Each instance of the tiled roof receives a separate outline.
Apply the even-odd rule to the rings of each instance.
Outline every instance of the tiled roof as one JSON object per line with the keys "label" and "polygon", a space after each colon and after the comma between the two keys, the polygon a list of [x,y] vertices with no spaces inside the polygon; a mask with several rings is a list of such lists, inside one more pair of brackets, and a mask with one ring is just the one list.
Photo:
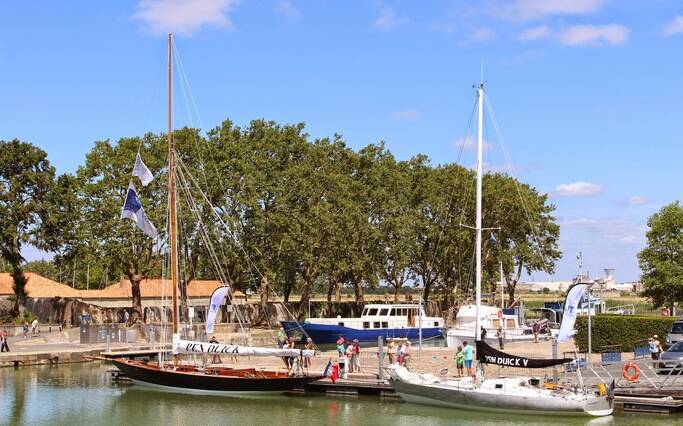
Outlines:
{"label": "tiled roof", "polygon": [[[127,298],[132,296],[130,280],[124,279],[117,283],[112,284],[101,290],[80,291],[80,297],[85,299],[92,298]],[[140,290],[142,298],[157,298],[162,296],[167,297],[171,297],[171,284],[169,279],[147,279],[140,282]],[[187,291],[189,297],[209,297],[215,289],[221,285],[219,281],[213,280],[194,280],[189,283]]]}
{"label": "tiled roof", "polygon": [[[26,286],[26,291],[29,297],[36,298],[47,298],[59,296],[62,297],[79,297],[80,292],[67,285],[56,282],[42,276],[27,271],[24,275],[28,280]],[[0,273],[0,296],[6,296],[14,294],[13,287],[13,279],[11,273]]]}
{"label": "tiled roof", "polygon": [[[77,290],[67,285],[58,283],[33,273],[24,273],[28,277],[27,290],[29,297],[40,298],[57,297],[70,297],[86,299],[105,299],[128,298],[132,297],[130,281],[123,279],[119,282],[98,290]],[[169,279],[145,279],[140,284],[141,298],[158,298],[162,296],[171,298],[171,284]],[[187,292],[189,297],[210,297],[212,293],[221,283],[215,280],[194,280],[189,283]],[[0,297],[14,294],[12,287],[13,281],[11,274],[7,273],[0,273]],[[244,293],[236,290],[234,295],[241,298],[245,297]]]}

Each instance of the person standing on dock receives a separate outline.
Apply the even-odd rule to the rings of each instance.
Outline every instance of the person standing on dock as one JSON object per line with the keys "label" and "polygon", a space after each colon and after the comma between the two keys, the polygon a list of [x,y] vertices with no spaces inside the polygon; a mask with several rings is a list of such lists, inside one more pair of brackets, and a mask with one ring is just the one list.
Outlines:
{"label": "person standing on dock", "polygon": [[360,346],[358,338],[353,340],[352,351],[352,364],[354,371],[358,372],[359,373],[361,372],[360,355]]}
{"label": "person standing on dock", "polygon": [[465,367],[467,368],[467,372],[468,376],[472,376],[472,367],[473,353],[473,349],[471,345],[469,345],[467,341],[463,341],[463,350],[465,354]]}
{"label": "person standing on dock", "polygon": [[35,336],[37,335],[38,327],[38,320],[36,319],[34,319],[32,323],[32,335]]}
{"label": "person standing on dock", "polygon": [[411,342],[408,340],[406,343],[403,348],[403,365],[407,368],[409,368],[409,363],[411,359]]}
{"label": "person standing on dock", "polygon": [[465,352],[464,352],[462,347],[458,345],[457,350],[455,357],[456,363],[456,368],[458,373],[458,377],[462,377],[464,373],[465,356]]}
{"label": "person standing on dock", "polygon": [[496,337],[498,338],[499,347],[502,351],[504,348],[504,336],[505,338],[504,329],[503,331],[502,327],[499,327],[496,333]]}
{"label": "person standing on dock", "polygon": [[28,337],[29,326],[27,322],[25,321],[23,325],[22,332],[23,330],[23,335],[24,339],[27,339]]}
{"label": "person standing on dock", "polygon": [[0,352],[10,352],[10,350],[8,344],[8,335],[7,330],[3,330],[0,334],[0,343],[1,349],[0,347]]}
{"label": "person standing on dock", "polygon": [[[314,351],[314,346],[312,338],[308,337],[305,345],[305,349],[310,351]],[[307,371],[312,365],[312,357],[304,357],[304,367]]]}
{"label": "person standing on dock", "polygon": [[345,341],[344,336],[340,334],[338,339],[336,342],[336,346],[338,353],[339,357],[340,357],[344,356],[345,352],[345,347],[344,345]]}
{"label": "person standing on dock", "polygon": [[387,348],[386,353],[388,358],[388,362],[390,366],[394,363],[394,359],[395,349],[394,342],[392,338],[388,338],[387,341]]}
{"label": "person standing on dock", "polygon": [[286,339],[286,335],[284,331],[283,327],[280,327],[278,331],[277,338],[278,349],[283,349]]}
{"label": "person standing on dock", "polygon": [[[213,357],[212,355],[212,361],[210,361],[214,364],[220,364],[223,362],[222,361],[219,354],[214,353]],[[215,344],[219,344],[219,342],[214,335],[213,335],[209,341],[209,343]]]}

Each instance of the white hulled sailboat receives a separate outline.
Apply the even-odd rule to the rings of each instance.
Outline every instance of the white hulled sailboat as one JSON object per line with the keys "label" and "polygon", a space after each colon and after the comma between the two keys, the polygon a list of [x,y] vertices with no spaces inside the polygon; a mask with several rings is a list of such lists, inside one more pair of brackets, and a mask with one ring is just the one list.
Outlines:
{"label": "white hulled sailboat", "polygon": [[[484,378],[479,368],[475,376],[460,379],[440,378],[430,374],[420,374],[412,372],[402,366],[394,365],[387,368],[391,385],[406,402],[490,412],[548,415],[603,416],[612,415],[611,390],[603,386],[603,393],[584,387],[567,388],[559,386],[555,383],[546,386],[542,379],[534,377],[505,377],[489,379]],[[476,293],[474,334],[478,362],[511,367],[536,368],[544,368],[572,361],[570,359],[534,359],[515,356],[496,350],[481,340],[480,332],[481,328],[482,232],[482,172],[484,87],[483,82],[477,89],[477,169],[476,192]]]}

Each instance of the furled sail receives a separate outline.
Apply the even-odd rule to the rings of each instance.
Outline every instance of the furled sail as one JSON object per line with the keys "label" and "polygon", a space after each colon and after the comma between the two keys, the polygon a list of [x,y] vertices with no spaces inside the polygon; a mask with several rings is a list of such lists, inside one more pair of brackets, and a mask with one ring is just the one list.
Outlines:
{"label": "furled sail", "polygon": [[204,342],[174,339],[173,344],[173,354],[224,354],[234,356],[263,356],[286,357],[296,357],[300,356],[307,357],[311,357],[315,354],[313,350],[293,349],[285,349],[267,348],[244,346],[224,344],[216,344]]}
{"label": "furled sail", "polygon": [[537,359],[522,357],[505,353],[492,347],[483,341],[477,341],[476,346],[477,358],[479,362],[504,366],[527,368],[545,368],[570,362],[574,360],[569,358],[555,359]]}

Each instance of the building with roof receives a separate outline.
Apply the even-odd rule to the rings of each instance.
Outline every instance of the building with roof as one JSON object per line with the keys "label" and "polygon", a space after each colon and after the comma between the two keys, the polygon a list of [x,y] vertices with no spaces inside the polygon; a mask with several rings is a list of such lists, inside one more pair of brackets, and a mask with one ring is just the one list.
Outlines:
{"label": "building with roof", "polygon": [[[84,290],[75,289],[67,285],[56,282],[34,273],[28,272],[24,274],[28,279],[26,290],[29,298],[52,298],[57,297],[77,299],[87,303],[104,307],[130,307],[132,303],[132,292],[130,280],[123,279],[102,289]],[[171,293],[171,284],[169,279],[145,279],[140,284],[142,307],[154,307],[169,306]],[[207,306],[211,295],[215,289],[222,285],[218,280],[194,280],[189,283],[187,288],[188,306]],[[6,299],[14,295],[12,275],[8,273],[0,273],[0,299]],[[233,293],[234,303],[238,304],[245,303],[247,296],[238,290]]]}

